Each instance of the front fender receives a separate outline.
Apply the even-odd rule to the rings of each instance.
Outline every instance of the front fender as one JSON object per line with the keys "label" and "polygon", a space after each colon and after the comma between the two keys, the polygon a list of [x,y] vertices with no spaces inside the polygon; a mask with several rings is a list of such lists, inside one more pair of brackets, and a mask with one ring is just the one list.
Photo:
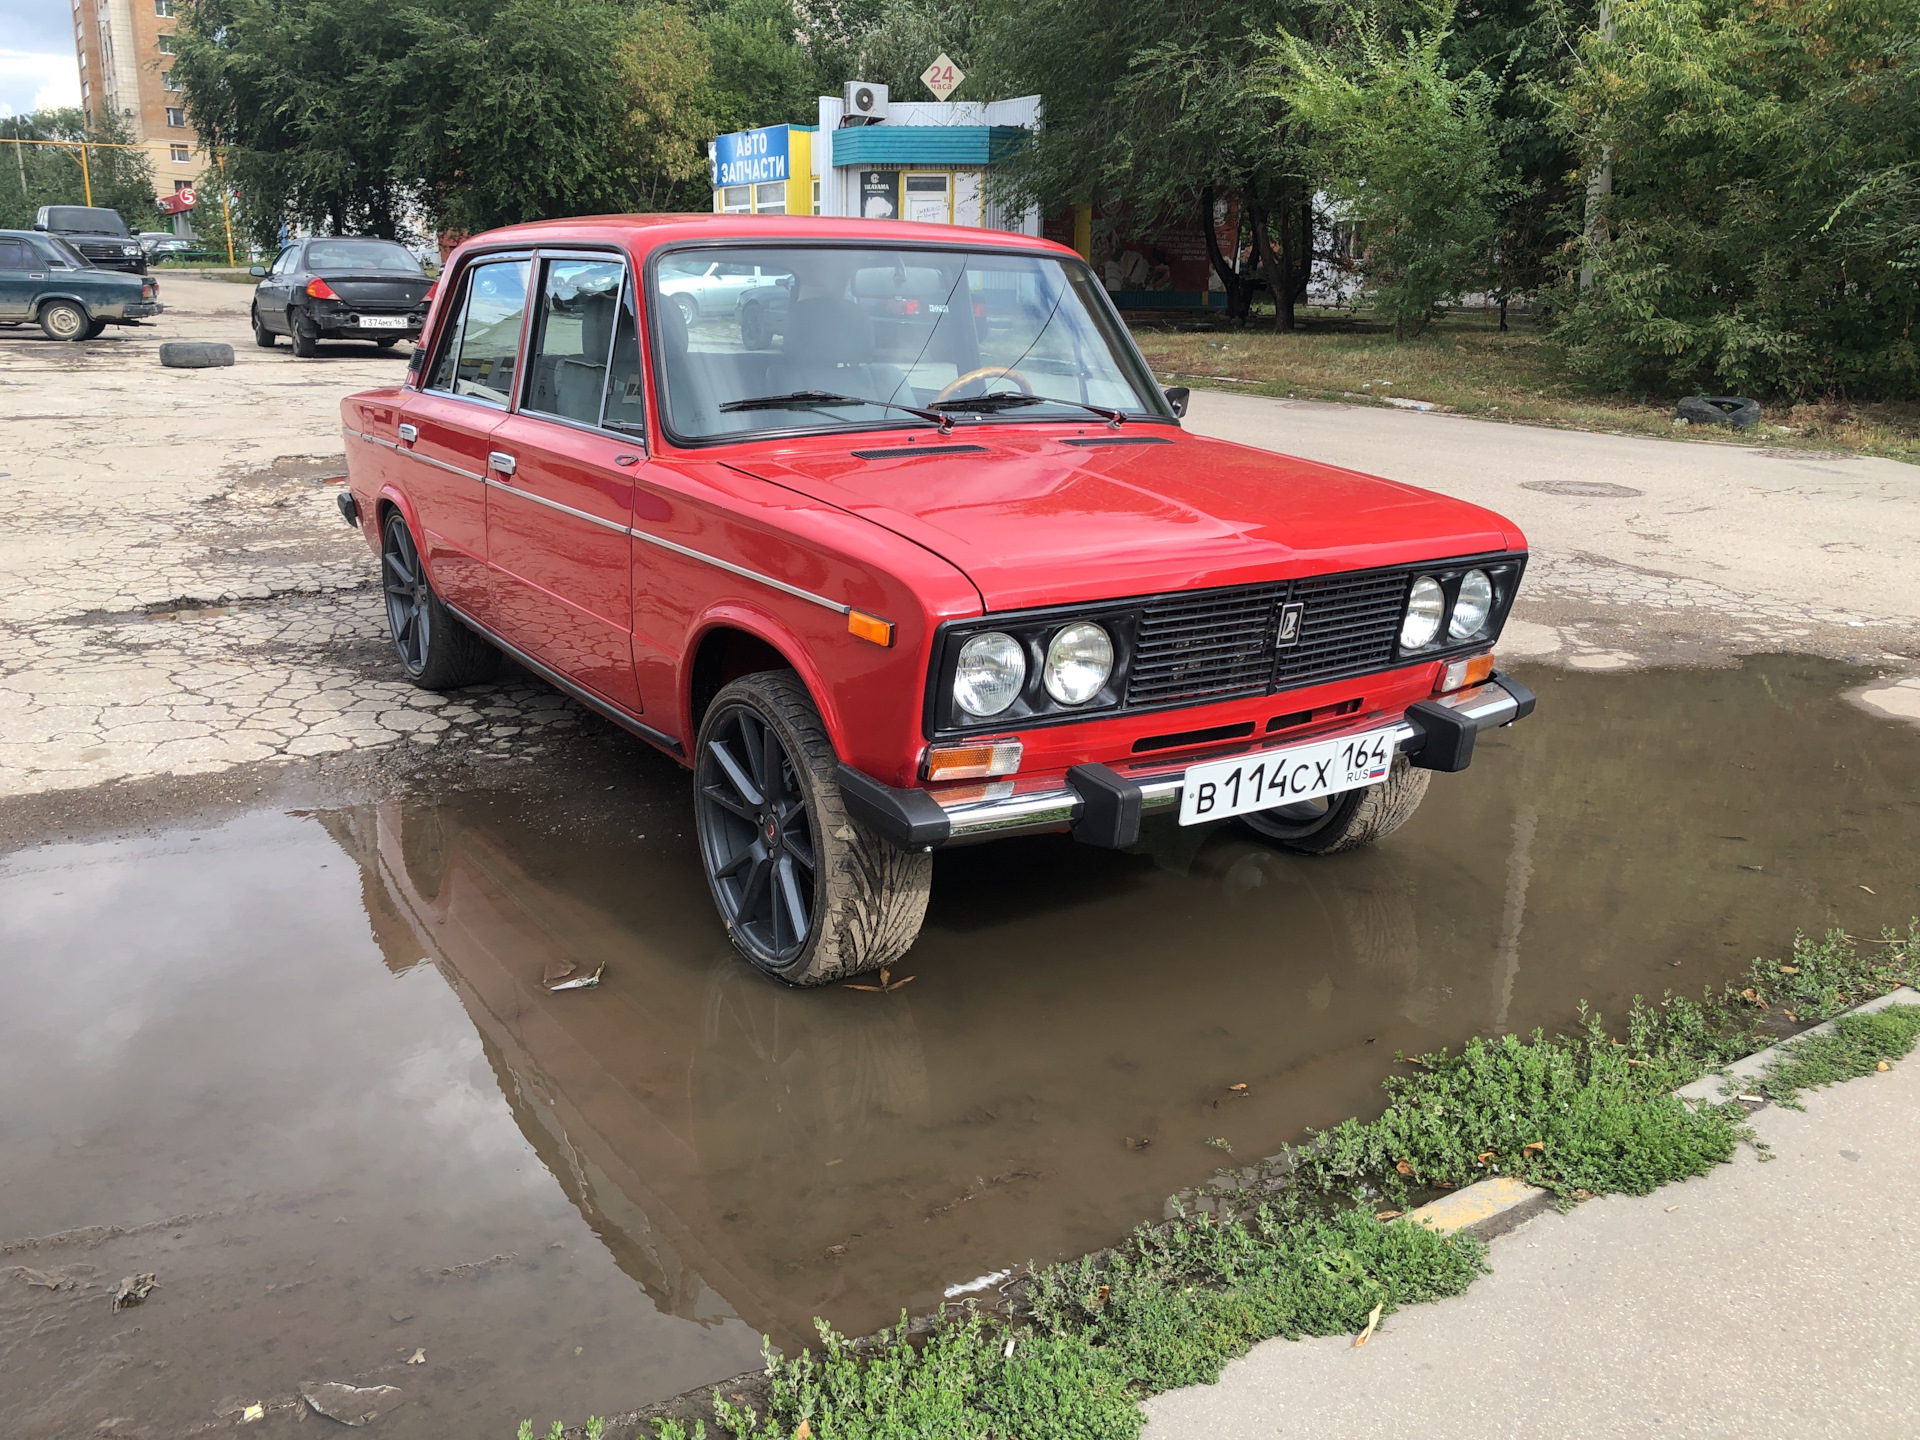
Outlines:
{"label": "front fender", "polygon": [[811,657],[806,643],[772,611],[738,601],[718,602],[698,618],[682,651],[676,690],[679,721],[689,759],[693,756],[697,740],[692,711],[693,663],[706,636],[717,628],[733,628],[753,635],[777,651],[802,679],[818,710],[837,755],[845,756],[842,719],[833,692]]}

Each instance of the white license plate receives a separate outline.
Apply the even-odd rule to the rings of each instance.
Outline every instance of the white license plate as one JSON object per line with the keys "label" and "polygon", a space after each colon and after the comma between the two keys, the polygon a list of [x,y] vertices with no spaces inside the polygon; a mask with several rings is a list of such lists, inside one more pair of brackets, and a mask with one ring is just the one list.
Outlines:
{"label": "white license plate", "polygon": [[1391,728],[1189,767],[1183,777],[1179,824],[1193,825],[1382,783],[1387,779],[1395,751]]}
{"label": "white license plate", "polygon": [[360,328],[403,329],[407,327],[407,318],[398,316],[361,316],[359,322]]}

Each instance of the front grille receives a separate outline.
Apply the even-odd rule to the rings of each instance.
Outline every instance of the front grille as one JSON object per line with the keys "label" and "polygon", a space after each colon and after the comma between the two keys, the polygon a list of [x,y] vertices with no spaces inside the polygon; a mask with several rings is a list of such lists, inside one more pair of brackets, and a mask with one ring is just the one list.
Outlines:
{"label": "front grille", "polygon": [[[1270,687],[1289,688],[1381,670],[1391,663],[1411,577],[1408,571],[1329,576],[1195,592],[1152,600],[1143,607],[1124,703],[1131,706],[1189,703],[1262,693]],[[1304,605],[1298,642],[1275,649],[1280,606],[1295,602]]]}

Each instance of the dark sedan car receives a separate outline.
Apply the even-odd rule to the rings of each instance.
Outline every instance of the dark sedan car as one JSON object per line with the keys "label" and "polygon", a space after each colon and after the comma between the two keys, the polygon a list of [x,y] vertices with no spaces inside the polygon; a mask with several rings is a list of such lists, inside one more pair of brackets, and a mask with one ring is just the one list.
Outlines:
{"label": "dark sedan car", "polygon": [[148,276],[120,273],[95,266],[60,236],[34,232],[0,230],[0,325],[37,324],[51,340],[72,341],[96,339],[109,324],[132,324],[161,312],[157,281]]}
{"label": "dark sedan car", "polygon": [[73,246],[93,264],[102,268],[143,275],[149,270],[147,254],[117,211],[110,208],[54,205],[38,207],[33,230],[59,236]]}
{"label": "dark sedan car", "polygon": [[252,274],[261,277],[250,314],[257,345],[271,349],[281,333],[290,336],[296,356],[312,357],[322,339],[365,339],[385,349],[402,339],[415,340],[421,332],[432,283],[413,255],[393,240],[359,237],[331,237],[293,241],[269,267],[252,267]]}

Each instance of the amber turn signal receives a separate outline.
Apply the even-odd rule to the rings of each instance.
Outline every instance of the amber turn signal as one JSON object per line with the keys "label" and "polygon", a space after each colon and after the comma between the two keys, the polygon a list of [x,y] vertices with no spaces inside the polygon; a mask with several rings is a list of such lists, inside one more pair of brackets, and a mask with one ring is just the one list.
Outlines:
{"label": "amber turn signal", "polygon": [[1449,693],[1486,681],[1492,673],[1495,665],[1495,655],[1490,651],[1448,662],[1445,666],[1435,693]]}
{"label": "amber turn signal", "polygon": [[890,648],[893,640],[893,623],[855,609],[848,612],[847,628],[851,634],[885,648]]}
{"label": "amber turn signal", "polygon": [[1016,774],[1020,766],[1023,750],[1022,742],[1015,738],[995,741],[936,746],[927,751],[925,774],[929,781],[983,779]]}

